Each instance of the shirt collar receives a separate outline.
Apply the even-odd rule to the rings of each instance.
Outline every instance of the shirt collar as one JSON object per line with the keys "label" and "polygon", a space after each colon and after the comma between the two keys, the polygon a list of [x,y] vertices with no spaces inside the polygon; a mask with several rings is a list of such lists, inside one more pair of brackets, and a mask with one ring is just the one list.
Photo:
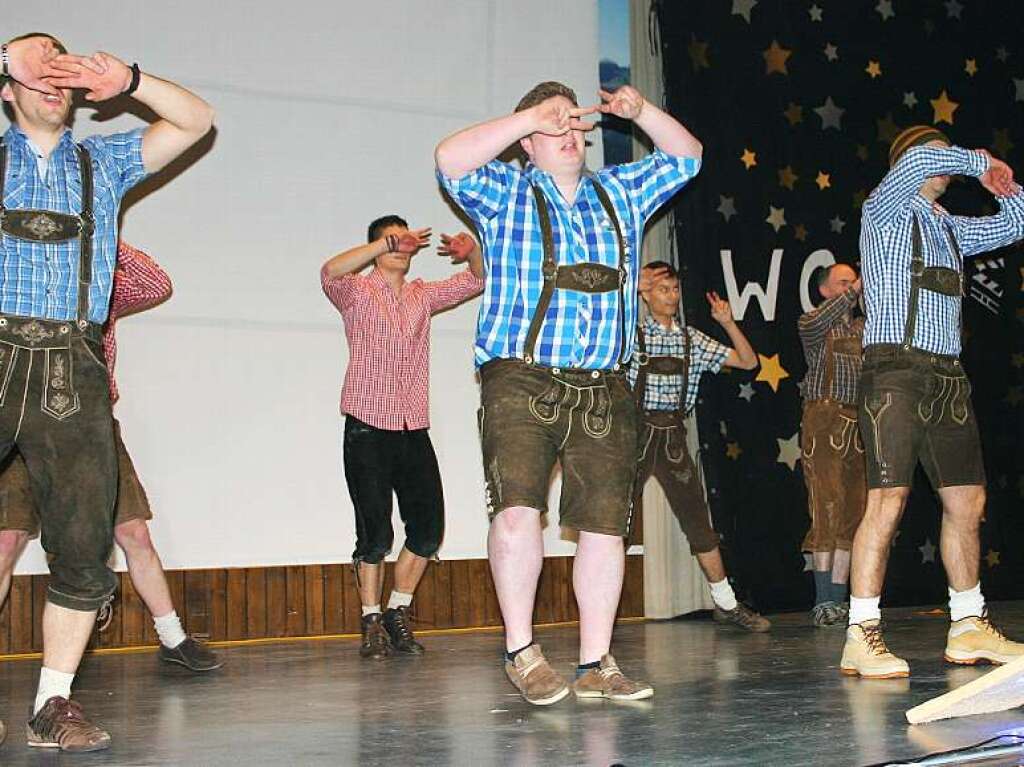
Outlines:
{"label": "shirt collar", "polygon": [[930,201],[921,194],[916,194],[911,201],[911,207],[917,212],[927,215],[933,215],[942,216],[949,215],[947,210],[937,202]]}
{"label": "shirt collar", "polygon": [[[27,145],[34,146],[31,141],[22,129],[17,124],[12,123],[4,134],[4,143],[10,146],[13,146],[19,143],[23,143]],[[69,128],[65,127],[54,151],[59,147],[68,143],[73,143],[71,131]]]}
{"label": "shirt collar", "polygon": [[[552,175],[548,172],[541,169],[531,162],[527,162],[523,172],[526,177],[531,183],[539,185],[547,191],[549,196],[557,200],[563,201],[562,196],[555,183]],[[584,167],[581,172],[581,176],[577,186],[577,199],[579,199],[579,194],[582,185],[585,179],[591,179],[595,176],[588,168]]]}
{"label": "shirt collar", "polygon": [[647,315],[644,325],[645,330],[650,334],[669,335],[681,333],[681,328],[677,320],[674,318],[671,329],[667,329],[651,315]]}

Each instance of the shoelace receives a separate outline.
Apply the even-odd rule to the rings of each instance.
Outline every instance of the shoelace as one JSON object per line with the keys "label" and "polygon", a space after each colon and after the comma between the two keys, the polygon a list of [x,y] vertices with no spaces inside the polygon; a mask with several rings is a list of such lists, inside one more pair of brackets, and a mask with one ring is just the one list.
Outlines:
{"label": "shoelace", "polygon": [[412,632],[408,625],[404,611],[400,609],[396,611],[396,616],[394,622],[397,632],[403,641],[412,641],[414,637]]}
{"label": "shoelace", "polygon": [[870,650],[877,655],[889,654],[889,652],[881,633],[881,624],[873,626],[861,626],[864,639]]}
{"label": "shoelace", "polygon": [[1005,635],[996,627],[992,623],[986,613],[976,620],[983,630],[1001,640],[1006,641]]}
{"label": "shoelace", "polygon": [[599,672],[602,677],[609,680],[616,675],[623,676],[621,671],[617,665],[613,663],[601,668]]}

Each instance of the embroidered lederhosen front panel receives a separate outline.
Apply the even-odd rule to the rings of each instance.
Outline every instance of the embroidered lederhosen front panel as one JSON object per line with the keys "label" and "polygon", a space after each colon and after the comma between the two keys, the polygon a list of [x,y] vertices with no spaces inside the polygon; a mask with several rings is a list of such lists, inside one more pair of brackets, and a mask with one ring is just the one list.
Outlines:
{"label": "embroidered lederhosen front panel", "polygon": [[836,413],[835,426],[829,436],[830,447],[843,457],[847,457],[852,449],[863,453],[863,447],[858,445],[859,430],[856,416],[848,415],[840,411]]}
{"label": "embroidered lederhosen front panel", "polygon": [[0,407],[5,406],[7,394],[11,380],[19,355],[19,347],[12,344],[0,342]]}
{"label": "embroidered lederhosen front panel", "polygon": [[606,438],[611,431],[613,422],[611,396],[606,384],[587,388],[581,395],[581,401],[586,401],[587,405],[581,410],[580,416],[584,430],[589,436],[600,439]]}
{"label": "embroidered lederhosen front panel", "polygon": [[874,454],[879,465],[880,475],[884,483],[888,474],[888,467],[883,448],[881,423],[885,412],[892,407],[892,391],[882,391],[871,394],[865,401],[863,406],[872,426],[871,436],[874,447]]}
{"label": "embroidered lederhosen front panel", "polygon": [[967,422],[969,415],[969,407],[971,388],[966,375],[956,375],[952,376],[931,372],[932,380],[927,392],[918,404],[918,414],[923,423],[940,424],[947,413],[953,422],[961,426]]}
{"label": "embroidered lederhosen front panel", "polygon": [[42,395],[41,410],[57,420],[63,420],[77,413],[81,408],[79,396],[74,386],[72,355],[69,348],[45,349],[45,380]]}

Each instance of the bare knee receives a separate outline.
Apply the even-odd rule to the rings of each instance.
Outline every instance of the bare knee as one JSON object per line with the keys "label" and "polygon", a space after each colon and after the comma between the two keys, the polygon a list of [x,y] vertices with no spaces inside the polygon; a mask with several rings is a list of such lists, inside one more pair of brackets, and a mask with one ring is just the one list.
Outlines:
{"label": "bare knee", "polygon": [[155,549],[151,539],[147,521],[136,519],[117,525],[114,531],[115,540],[128,556],[145,554],[151,552],[155,553]]}
{"label": "bare knee", "polygon": [[13,570],[28,541],[28,533],[20,530],[1,530],[0,535],[0,578],[9,575]]}
{"label": "bare knee", "polygon": [[531,532],[539,527],[540,512],[536,509],[522,506],[505,508],[496,515],[492,523],[496,535],[513,537]]}
{"label": "bare knee", "polygon": [[982,486],[964,486],[952,488],[941,488],[940,493],[943,509],[943,523],[966,528],[978,528],[983,517],[987,498],[986,489]]}

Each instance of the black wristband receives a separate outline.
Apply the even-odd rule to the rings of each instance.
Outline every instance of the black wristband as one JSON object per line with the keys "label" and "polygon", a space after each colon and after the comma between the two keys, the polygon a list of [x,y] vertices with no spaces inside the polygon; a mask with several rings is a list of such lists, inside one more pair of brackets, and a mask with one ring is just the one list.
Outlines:
{"label": "black wristband", "polygon": [[9,66],[9,60],[8,43],[3,43],[0,49],[0,59],[2,59],[2,70],[0,70],[0,79],[5,79],[10,77]]}
{"label": "black wristband", "polygon": [[141,78],[141,72],[138,63],[133,63],[130,68],[132,72],[132,76],[130,84],[126,91],[124,91],[124,95],[132,95],[138,89]]}
{"label": "black wristband", "polygon": [[398,251],[399,243],[399,239],[398,235],[390,234],[385,237],[387,245],[387,253],[393,253]]}

